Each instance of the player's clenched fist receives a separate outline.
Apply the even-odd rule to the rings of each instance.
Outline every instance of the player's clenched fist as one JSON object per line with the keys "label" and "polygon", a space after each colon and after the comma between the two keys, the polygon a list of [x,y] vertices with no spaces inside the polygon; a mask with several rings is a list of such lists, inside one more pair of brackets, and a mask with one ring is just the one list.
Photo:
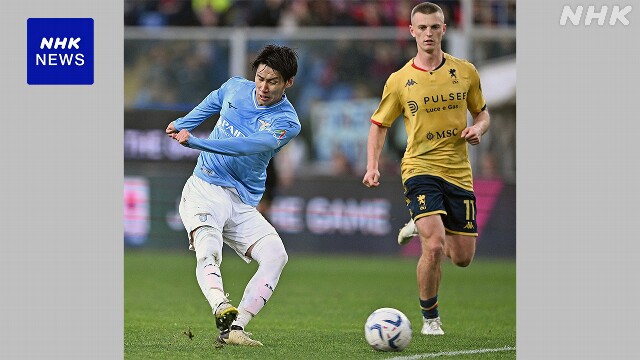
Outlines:
{"label": "player's clenched fist", "polygon": [[367,171],[362,181],[365,186],[370,187],[375,187],[379,186],[379,184],[380,172],[376,170],[367,170]]}
{"label": "player's clenched fist", "polygon": [[174,134],[178,132],[174,125],[174,122],[171,122],[167,127],[165,131],[170,137],[174,138],[175,137],[171,135]]}
{"label": "player's clenched fist", "polygon": [[182,145],[184,145],[186,146],[191,135],[189,131],[185,129],[182,130],[176,134],[172,134],[172,137]]}
{"label": "player's clenched fist", "polygon": [[472,145],[476,145],[480,143],[481,138],[482,134],[482,130],[477,126],[466,127],[462,132],[461,135],[466,141]]}

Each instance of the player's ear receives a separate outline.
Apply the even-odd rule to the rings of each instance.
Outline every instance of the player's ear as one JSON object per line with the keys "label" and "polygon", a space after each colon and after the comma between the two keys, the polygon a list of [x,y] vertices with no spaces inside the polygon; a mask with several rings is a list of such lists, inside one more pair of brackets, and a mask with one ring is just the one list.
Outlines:
{"label": "player's ear", "polygon": [[442,27],[443,31],[443,35],[444,34],[446,33],[446,29],[447,27],[446,23],[443,23],[443,29]]}
{"label": "player's ear", "polygon": [[293,85],[294,81],[294,77],[291,77],[290,79],[286,81],[285,85],[285,89],[291,87]]}
{"label": "player's ear", "polygon": [[409,25],[409,27],[410,33],[413,38],[417,37],[416,36],[413,29],[412,25]]}

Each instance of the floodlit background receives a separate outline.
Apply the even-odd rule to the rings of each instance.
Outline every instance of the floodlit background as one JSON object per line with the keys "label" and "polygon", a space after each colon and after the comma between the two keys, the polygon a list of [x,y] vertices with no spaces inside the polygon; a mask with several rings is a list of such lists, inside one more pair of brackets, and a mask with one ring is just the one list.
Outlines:
{"label": "floodlit background", "polygon": [[[285,44],[296,49],[299,55],[299,70],[293,87],[287,90],[287,95],[300,116],[303,131],[274,158],[277,180],[276,197],[267,215],[281,235],[289,252],[322,253],[373,253],[417,256],[419,248],[417,241],[402,249],[395,244],[396,232],[408,219],[399,172],[399,161],[406,145],[406,135],[402,121],[396,121],[389,134],[382,159],[382,186],[374,191],[360,184],[366,164],[366,142],[370,117],[377,106],[386,78],[416,54],[416,46],[408,31],[410,10],[420,1],[360,1],[280,0],[252,1],[213,0],[125,0],[124,78],[125,244],[128,248],[151,249],[186,249],[186,235],[177,213],[177,203],[185,180],[192,172],[198,152],[181,146],[164,135],[164,129],[169,122],[186,113],[231,76],[253,77],[249,64],[260,49],[268,43]],[[470,147],[478,205],[478,257],[515,257],[515,131],[516,127],[515,0],[437,1],[445,12],[447,31],[443,46],[445,51],[474,63],[480,72],[484,94],[492,117],[492,126],[480,146]],[[195,130],[196,136],[208,134],[217,120],[216,115]]]}

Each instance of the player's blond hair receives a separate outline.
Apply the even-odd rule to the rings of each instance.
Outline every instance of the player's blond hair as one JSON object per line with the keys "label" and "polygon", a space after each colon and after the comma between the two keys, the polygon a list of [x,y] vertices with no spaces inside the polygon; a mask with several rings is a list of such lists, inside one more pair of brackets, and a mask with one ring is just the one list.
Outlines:
{"label": "player's blond hair", "polygon": [[441,14],[443,19],[444,19],[444,13],[441,7],[436,4],[429,2],[424,2],[419,4],[414,7],[411,13],[411,19],[417,13],[421,13],[427,15],[435,13],[437,13]]}

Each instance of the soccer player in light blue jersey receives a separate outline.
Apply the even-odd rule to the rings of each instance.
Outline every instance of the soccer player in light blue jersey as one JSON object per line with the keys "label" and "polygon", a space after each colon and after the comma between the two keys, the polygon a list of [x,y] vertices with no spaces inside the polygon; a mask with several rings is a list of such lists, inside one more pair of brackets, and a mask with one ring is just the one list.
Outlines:
{"label": "soccer player in light blue jersey", "polygon": [[[274,228],[256,208],[265,190],[266,169],[271,158],[285,145],[300,132],[301,126],[294,108],[285,95],[285,89],[292,86],[297,70],[297,53],[286,46],[267,45],[251,64],[256,75],[254,82],[237,76],[231,78],[218,89],[213,91],[197,106],[185,116],[170,123],[165,132],[185,147],[201,150],[194,172],[184,186],[178,211],[188,234],[189,248],[195,251],[197,260],[196,275],[199,286],[211,306],[219,330],[218,343],[235,345],[262,346],[261,342],[251,338],[251,334],[244,331],[247,324],[266,304],[273,292],[288,258],[281,239]],[[233,306],[224,291],[220,267],[224,242],[247,262],[254,260],[259,264],[258,269],[247,285],[237,308]],[[221,114],[215,127],[207,139],[195,138],[190,132],[213,114]]]}

